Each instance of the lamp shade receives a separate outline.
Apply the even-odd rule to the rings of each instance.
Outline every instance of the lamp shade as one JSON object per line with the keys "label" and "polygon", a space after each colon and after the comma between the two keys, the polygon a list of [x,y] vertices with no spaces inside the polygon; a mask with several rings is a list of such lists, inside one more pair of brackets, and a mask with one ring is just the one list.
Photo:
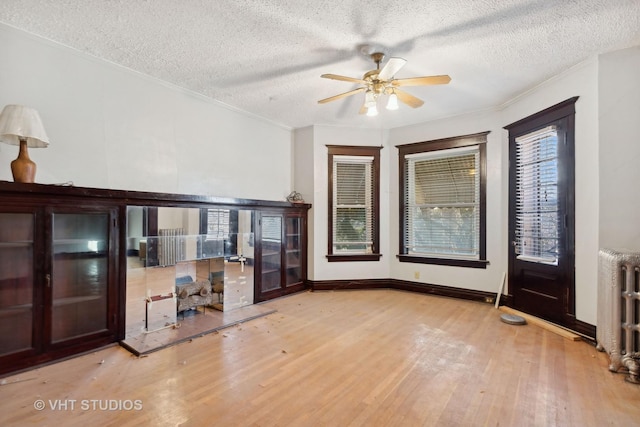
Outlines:
{"label": "lamp shade", "polygon": [[44,129],[42,122],[38,113],[35,109],[18,105],[6,105],[0,114],[0,141],[13,145],[20,145],[20,140],[25,139],[28,147],[39,148],[47,147],[49,144],[49,139]]}

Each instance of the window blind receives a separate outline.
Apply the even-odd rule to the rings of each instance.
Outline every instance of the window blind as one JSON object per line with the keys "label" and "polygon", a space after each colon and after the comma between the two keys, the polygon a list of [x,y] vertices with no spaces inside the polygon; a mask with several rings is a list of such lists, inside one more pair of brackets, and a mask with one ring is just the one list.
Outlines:
{"label": "window blind", "polygon": [[280,242],[282,238],[282,216],[270,216],[264,215],[261,217],[262,239],[263,240],[275,241]]}
{"label": "window blind", "polygon": [[373,237],[373,164],[374,158],[369,156],[333,156],[333,253],[372,253]]}
{"label": "window blind", "polygon": [[535,262],[558,264],[559,228],[560,224],[558,198],[558,133],[555,126],[549,126],[537,131],[516,138],[516,225],[515,230],[516,252],[519,258]]}
{"label": "window blind", "polygon": [[209,239],[228,239],[230,230],[229,225],[229,209],[208,209],[207,214],[207,234]]}
{"label": "window blind", "polygon": [[438,257],[466,258],[479,259],[480,205],[479,150],[476,146],[421,153],[405,156],[406,183],[405,206],[405,246],[409,254],[417,254]]}

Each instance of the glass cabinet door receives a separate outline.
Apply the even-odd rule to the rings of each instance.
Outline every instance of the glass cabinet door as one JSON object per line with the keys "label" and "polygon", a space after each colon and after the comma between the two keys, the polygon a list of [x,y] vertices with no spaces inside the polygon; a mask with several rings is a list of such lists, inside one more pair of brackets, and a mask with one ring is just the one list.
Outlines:
{"label": "glass cabinet door", "polygon": [[98,332],[108,329],[109,247],[110,216],[108,212],[98,213],[52,213],[52,255],[51,274],[46,277],[47,287],[51,287],[51,344]]}
{"label": "glass cabinet door", "polygon": [[285,220],[286,224],[286,244],[285,248],[286,254],[286,285],[289,286],[302,282],[301,237],[301,217],[297,216],[287,216]]}
{"label": "glass cabinet door", "polygon": [[34,297],[34,233],[35,215],[31,213],[0,213],[0,356],[4,356],[30,350],[34,347],[33,334],[34,311],[33,307]]}
{"label": "glass cabinet door", "polygon": [[282,215],[273,215],[263,214],[261,217],[261,246],[262,250],[261,259],[261,292],[267,292],[281,288],[282,247]]}

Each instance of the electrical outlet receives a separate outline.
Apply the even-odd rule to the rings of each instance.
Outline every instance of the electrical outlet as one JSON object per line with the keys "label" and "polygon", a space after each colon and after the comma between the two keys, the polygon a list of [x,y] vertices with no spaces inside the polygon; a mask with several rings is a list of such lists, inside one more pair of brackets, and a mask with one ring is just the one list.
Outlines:
{"label": "electrical outlet", "polygon": [[414,274],[414,279],[418,280],[419,278],[420,280],[420,273],[419,271],[415,271]]}

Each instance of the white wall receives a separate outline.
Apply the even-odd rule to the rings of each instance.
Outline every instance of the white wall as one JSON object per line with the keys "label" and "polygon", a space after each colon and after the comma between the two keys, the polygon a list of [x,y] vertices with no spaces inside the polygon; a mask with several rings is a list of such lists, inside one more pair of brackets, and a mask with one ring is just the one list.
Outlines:
{"label": "white wall", "polygon": [[[312,207],[308,212],[308,243],[307,264],[308,278],[314,280],[315,275],[316,253],[316,236],[315,231],[316,227],[315,216],[315,200],[314,177],[316,171],[314,157],[314,130],[313,125],[305,128],[296,129],[293,134],[294,138],[293,149],[294,147],[294,189],[300,193],[306,203],[311,203]],[[319,256],[323,256],[321,252]]]}
{"label": "white wall", "polygon": [[600,247],[607,248],[640,251],[640,151],[640,46],[600,56],[599,76],[599,123],[600,183],[602,188],[599,207],[600,219],[599,225]]}
{"label": "white wall", "polygon": [[[0,107],[9,104],[20,104],[33,107],[39,111],[52,144],[47,149],[30,149],[30,155],[38,167],[36,182],[49,184],[73,182],[76,186],[273,200],[284,200],[292,188],[292,133],[290,129],[238,111],[210,99],[4,25],[0,23]],[[9,164],[17,155],[17,147],[0,143],[0,179],[12,181]]]}
{"label": "white wall", "polygon": [[[389,223],[386,219],[388,202],[388,181],[391,150],[385,142],[387,135],[385,131],[323,126],[313,126],[313,136],[306,133],[300,136],[300,141],[309,145],[309,139],[312,138],[313,155],[312,198],[314,205],[310,215],[310,234],[312,238],[309,243],[310,251],[313,255],[313,261],[309,263],[309,280],[338,280],[390,278],[388,258],[396,255],[389,250],[389,238],[390,232]],[[327,145],[376,146],[384,146],[380,153],[381,159],[381,192],[380,251],[383,257],[377,261],[349,262],[328,262],[326,256],[328,252],[328,152]],[[311,176],[307,175],[307,182],[301,185],[309,186],[308,180]]]}

